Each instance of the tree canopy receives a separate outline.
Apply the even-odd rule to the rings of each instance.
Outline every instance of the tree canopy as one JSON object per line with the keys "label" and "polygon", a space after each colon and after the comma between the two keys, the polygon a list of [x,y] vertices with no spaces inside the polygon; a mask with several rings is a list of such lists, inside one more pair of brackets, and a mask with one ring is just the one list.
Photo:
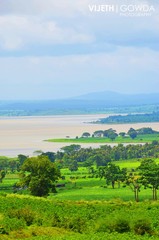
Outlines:
{"label": "tree canopy", "polygon": [[55,191],[55,182],[60,176],[60,172],[54,163],[53,163],[49,160],[47,156],[38,156],[36,157],[32,157],[25,160],[22,166],[23,176],[21,180],[21,184],[28,187],[32,195],[39,196],[44,196],[48,195],[49,191]]}

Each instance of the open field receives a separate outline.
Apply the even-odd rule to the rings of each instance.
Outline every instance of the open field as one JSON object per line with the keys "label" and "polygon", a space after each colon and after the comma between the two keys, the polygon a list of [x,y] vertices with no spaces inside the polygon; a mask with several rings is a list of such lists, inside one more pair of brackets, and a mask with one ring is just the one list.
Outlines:
{"label": "open field", "polygon": [[[1,135],[0,142],[0,155],[13,157],[19,154],[33,155],[33,152],[37,150],[48,151],[57,151],[62,147],[68,145],[68,142],[49,142],[43,141],[47,139],[66,138],[67,135],[71,138],[80,137],[83,132],[87,131],[91,133],[99,129],[104,130],[113,127],[118,133],[122,131],[126,132],[132,127],[138,129],[144,127],[150,127],[158,132],[159,128],[159,123],[121,124],[115,125],[91,124],[90,121],[95,121],[101,118],[108,116],[108,114],[98,114],[94,115],[83,115],[61,116],[39,117],[24,117],[4,118],[0,118],[0,131]],[[84,147],[100,147],[98,146],[105,143],[80,143]]]}
{"label": "open field", "polygon": [[[65,176],[65,180],[60,180],[59,183],[65,183],[65,187],[57,188],[57,193],[52,193],[49,197],[50,199],[65,200],[72,200],[76,201],[83,200],[89,201],[96,200],[104,200],[117,199],[119,198],[125,201],[130,201],[128,200],[134,201],[134,195],[132,191],[129,187],[122,183],[119,189],[117,182],[115,185],[115,189],[112,189],[111,186],[106,186],[106,182],[105,179],[96,178],[94,175],[93,179],[88,172],[88,168],[84,167],[79,167],[78,171],[72,172],[66,168],[61,170],[61,176]],[[0,193],[4,192],[8,193],[12,193],[14,184],[19,181],[19,175],[14,173],[9,173],[11,174],[7,174],[3,181],[0,185]],[[121,168],[126,168],[130,171],[137,168],[140,164],[140,160],[128,160],[124,161],[119,161],[113,162]],[[142,187],[139,197],[141,201],[148,199],[151,200],[152,198],[152,193],[151,189],[145,189]],[[21,190],[17,193],[24,194],[28,194],[28,190]],[[159,159],[156,159],[156,163],[159,163]]]}

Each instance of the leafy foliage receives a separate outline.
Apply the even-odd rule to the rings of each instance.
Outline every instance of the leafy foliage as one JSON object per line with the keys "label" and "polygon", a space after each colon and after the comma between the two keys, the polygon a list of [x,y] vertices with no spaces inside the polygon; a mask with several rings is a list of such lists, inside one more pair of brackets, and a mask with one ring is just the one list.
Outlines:
{"label": "leafy foliage", "polygon": [[39,157],[35,157],[29,158],[27,159],[22,166],[22,171],[25,173],[26,171],[30,174],[25,174],[22,177],[21,183],[23,186],[27,186],[31,192],[32,195],[39,196],[47,196],[51,188],[51,190],[55,190],[54,182],[57,180],[60,175],[60,173],[55,164],[51,162],[50,161],[47,156],[37,156]]}

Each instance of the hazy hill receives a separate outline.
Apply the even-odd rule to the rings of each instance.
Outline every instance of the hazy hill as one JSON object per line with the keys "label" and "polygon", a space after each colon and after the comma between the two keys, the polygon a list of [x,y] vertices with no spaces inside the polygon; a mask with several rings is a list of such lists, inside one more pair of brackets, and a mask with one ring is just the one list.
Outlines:
{"label": "hazy hill", "polygon": [[141,94],[124,94],[108,91],[104,91],[106,92],[96,92],[83,95],[76,97],[75,99],[81,100],[94,101],[94,100],[99,101],[104,101],[106,104],[111,105],[127,105],[152,104],[158,104],[159,102],[159,93]]}
{"label": "hazy hill", "polygon": [[76,114],[95,113],[118,112],[116,113],[123,112],[149,112],[154,111],[158,109],[159,101],[159,94],[139,94],[133,95],[123,94],[112,92],[97,92],[95,93],[91,93],[73,98],[60,100],[48,100],[26,101],[0,101],[0,116],[22,116],[43,115],[66,114]]}

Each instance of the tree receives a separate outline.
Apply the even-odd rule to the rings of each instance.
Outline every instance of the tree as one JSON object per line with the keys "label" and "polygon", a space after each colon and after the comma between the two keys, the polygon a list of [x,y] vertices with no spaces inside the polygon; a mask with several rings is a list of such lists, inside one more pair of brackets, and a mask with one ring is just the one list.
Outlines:
{"label": "tree", "polygon": [[10,167],[12,174],[18,167],[18,162],[15,160],[10,160],[9,163],[9,169]]}
{"label": "tree", "polygon": [[74,161],[71,161],[68,167],[70,171],[77,171],[78,169],[78,164],[76,160],[72,160]]}
{"label": "tree", "polygon": [[6,174],[4,170],[1,170],[0,173],[0,180],[1,184],[3,180],[4,179]]}
{"label": "tree", "polygon": [[64,151],[64,153],[70,154],[78,151],[81,149],[81,146],[77,144],[71,144],[71,145],[63,147],[60,149]]}
{"label": "tree", "polygon": [[88,132],[84,132],[82,135],[83,139],[84,137],[87,138],[91,136],[92,135]]}
{"label": "tree", "polygon": [[118,134],[122,137],[125,137],[126,133],[125,132],[121,132]]}
{"label": "tree", "polygon": [[28,156],[21,154],[19,154],[18,157],[18,159],[21,166],[24,162],[28,157]]}
{"label": "tree", "polygon": [[116,130],[113,130],[111,127],[110,129],[103,131],[103,135],[104,137],[108,137],[109,138],[113,141],[118,135],[116,132]]}
{"label": "tree", "polygon": [[137,136],[137,131],[135,129],[131,128],[130,128],[128,132],[128,135],[133,139],[135,139]]}
{"label": "tree", "polygon": [[145,188],[150,187],[152,188],[152,195],[153,200],[157,200],[157,190],[159,186],[159,165],[155,163],[156,162],[152,159],[147,159],[142,161],[138,169],[139,169],[141,177],[142,183],[143,184]]}
{"label": "tree", "polygon": [[112,141],[116,139],[115,138],[119,135],[118,134],[114,132],[110,132],[109,134],[108,132],[108,139],[109,137]]}
{"label": "tree", "polygon": [[94,132],[93,135],[95,137],[102,137],[103,135],[103,130],[98,130]]}
{"label": "tree", "polygon": [[139,202],[139,194],[140,190],[142,183],[141,185],[140,177],[138,176],[136,176],[132,173],[130,173],[126,180],[126,183],[134,193],[135,201],[138,202]]}
{"label": "tree", "polygon": [[22,166],[24,162],[28,157],[28,156],[21,154],[19,154],[18,157],[18,163],[19,161],[18,166],[18,171],[19,171],[21,166]]}
{"label": "tree", "polygon": [[[24,174],[21,176],[23,176],[21,180],[21,185],[26,186],[28,187],[32,195],[39,196],[47,196],[50,190],[53,191],[55,190],[55,186],[54,182],[60,177],[60,172],[56,165],[49,160],[47,156],[39,156],[35,157],[27,158],[22,166],[22,170]],[[27,171],[27,174],[24,173]]]}
{"label": "tree", "polygon": [[115,182],[118,181],[122,181],[126,178],[123,176],[127,173],[126,172],[125,170],[120,170],[120,167],[110,162],[106,167],[100,167],[99,170],[99,174],[100,178],[104,178],[103,177],[106,179],[106,183],[109,185],[111,183],[113,190],[115,187]]}
{"label": "tree", "polygon": [[45,156],[47,156],[51,162],[54,162],[55,160],[55,153],[53,152],[44,152],[40,155]]}

